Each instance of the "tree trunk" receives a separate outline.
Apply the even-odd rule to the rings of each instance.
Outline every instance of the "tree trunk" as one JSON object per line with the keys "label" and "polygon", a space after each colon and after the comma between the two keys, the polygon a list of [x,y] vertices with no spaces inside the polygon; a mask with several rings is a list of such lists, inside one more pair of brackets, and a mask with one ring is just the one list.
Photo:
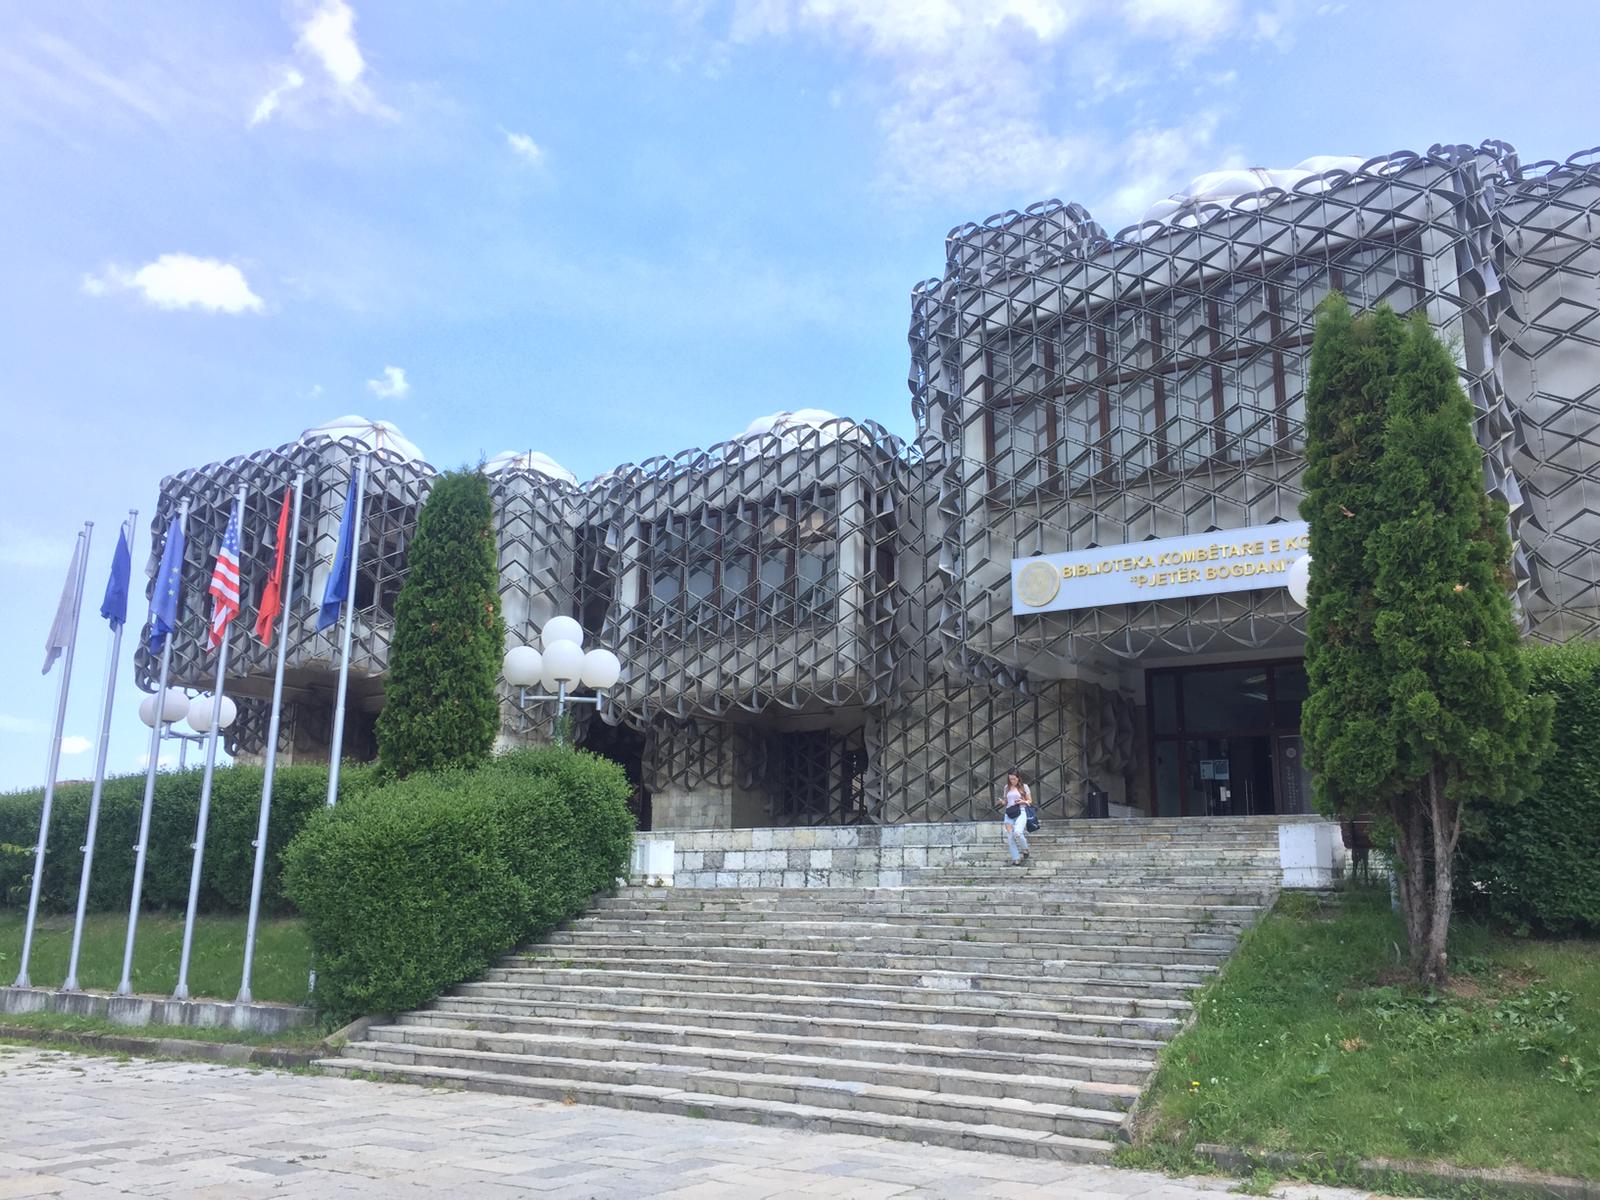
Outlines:
{"label": "tree trunk", "polygon": [[1429,939],[1433,909],[1428,868],[1428,825],[1425,808],[1416,795],[1402,795],[1390,806],[1396,827],[1397,850],[1400,858],[1399,890],[1407,937],[1409,968],[1420,978]]}
{"label": "tree trunk", "polygon": [[1453,857],[1460,830],[1461,816],[1460,804],[1450,796],[1440,770],[1437,766],[1428,775],[1429,814],[1432,836],[1433,862],[1430,922],[1426,947],[1418,974],[1419,982],[1428,987],[1443,987],[1448,981],[1447,940],[1453,905]]}

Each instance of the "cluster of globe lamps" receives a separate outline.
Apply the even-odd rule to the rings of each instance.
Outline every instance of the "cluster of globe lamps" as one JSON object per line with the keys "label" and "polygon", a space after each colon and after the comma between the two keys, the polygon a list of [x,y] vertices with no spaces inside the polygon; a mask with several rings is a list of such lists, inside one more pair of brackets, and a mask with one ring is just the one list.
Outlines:
{"label": "cluster of globe lamps", "polygon": [[[599,712],[604,710],[606,692],[619,681],[622,664],[614,652],[601,648],[583,649],[583,628],[574,618],[558,615],[544,625],[537,638],[538,645],[521,645],[510,648],[503,658],[502,674],[507,684],[518,691],[520,705],[538,701],[555,701],[558,722],[568,704],[580,703],[594,705]],[[595,692],[593,696],[574,695],[580,687]],[[530,694],[529,689],[544,688],[544,694]]]}
{"label": "cluster of globe lamps", "polygon": [[[142,700],[139,707],[139,718],[148,726],[162,725],[160,736],[164,739],[174,739],[180,742],[180,770],[185,766],[187,744],[203,742],[214,726],[219,733],[229,728],[237,718],[237,707],[234,701],[224,694],[219,705],[211,694],[200,694],[191,698],[181,687],[170,687],[159,697],[152,694]],[[186,719],[192,733],[186,733],[174,728],[177,723]]]}

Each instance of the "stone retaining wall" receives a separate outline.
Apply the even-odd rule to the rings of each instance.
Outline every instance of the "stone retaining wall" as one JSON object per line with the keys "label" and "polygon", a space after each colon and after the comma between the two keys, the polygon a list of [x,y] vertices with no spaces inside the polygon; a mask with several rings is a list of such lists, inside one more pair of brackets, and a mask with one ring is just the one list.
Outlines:
{"label": "stone retaining wall", "polygon": [[[986,844],[999,848],[997,821],[867,826],[681,830],[637,834],[636,863],[643,862],[638,850],[650,841],[672,843],[671,882],[680,887],[900,887],[904,869],[955,864],[974,847]],[[636,866],[635,874],[666,875],[661,866]]]}

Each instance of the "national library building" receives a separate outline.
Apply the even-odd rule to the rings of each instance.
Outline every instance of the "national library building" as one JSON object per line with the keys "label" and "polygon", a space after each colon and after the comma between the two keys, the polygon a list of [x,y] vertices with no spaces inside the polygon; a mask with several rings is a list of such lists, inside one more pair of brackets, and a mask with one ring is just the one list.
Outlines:
{"label": "national library building", "polygon": [[[1485,454],[1485,487],[1510,506],[1518,604],[1529,637],[1554,641],[1596,635],[1600,598],[1600,152],[1526,165],[1504,142],[1370,158],[1313,158],[1292,168],[1207,175],[1113,236],[1078,205],[1050,201],[951,232],[943,275],[912,290],[909,342],[913,440],[817,409],[762,418],[727,442],[619,467],[583,484],[541,453],[507,453],[489,461],[508,641],[527,644],[549,617],[566,613],[625,664],[605,713],[580,708],[574,739],[629,770],[644,827],[669,828],[938,821],[988,816],[1003,771],[1019,766],[1048,815],[1211,816],[1305,812],[1310,798],[1299,735],[1305,621],[1283,583],[1308,544],[1301,517],[1305,384],[1317,304],[1336,289],[1355,306],[1422,312],[1455,348]],[[391,426],[346,417],[279,445],[163,480],[154,529],[190,502],[185,606],[171,661],[174,682],[208,688],[204,587],[238,487],[250,485],[242,548],[248,613],[269,567],[280,497],[298,471],[306,474],[279,761],[327,757],[339,629],[315,629],[355,456],[369,453],[344,754],[370,758],[408,545],[435,469]],[[241,707],[229,749],[247,758],[263,752],[275,653],[237,635],[228,685]],[[521,711],[502,688],[502,741],[511,745],[548,736],[549,710]],[[154,689],[156,662],[141,656],[140,684]]]}

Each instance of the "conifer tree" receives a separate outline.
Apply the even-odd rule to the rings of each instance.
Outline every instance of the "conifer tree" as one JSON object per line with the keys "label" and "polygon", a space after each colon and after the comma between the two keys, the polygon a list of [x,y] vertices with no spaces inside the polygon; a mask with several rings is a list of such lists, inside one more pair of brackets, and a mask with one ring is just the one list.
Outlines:
{"label": "conifer tree", "polygon": [[1397,361],[1406,334],[1404,322],[1386,306],[1355,319],[1341,294],[1334,293],[1322,304],[1314,339],[1306,399],[1307,441],[1302,514],[1309,524],[1313,558],[1307,617],[1306,665],[1310,690],[1302,711],[1302,731],[1319,808],[1348,817],[1383,810],[1391,784],[1394,760],[1379,736],[1385,680],[1372,635],[1376,611],[1366,550],[1381,520],[1378,499],[1383,430]]}
{"label": "conifer tree", "polygon": [[487,480],[477,472],[464,470],[439,475],[422,507],[408,555],[408,574],[397,601],[385,704],[377,724],[380,766],[387,773],[402,777],[416,771],[478,764],[488,757],[500,724],[496,685],[505,638],[498,588],[498,554],[492,523],[492,507]]}
{"label": "conifer tree", "polygon": [[1412,969],[1423,984],[1440,985],[1447,976],[1446,946],[1452,902],[1452,862],[1464,812],[1470,807],[1513,801],[1527,783],[1548,726],[1548,703],[1530,699],[1510,598],[1510,549],[1505,510],[1487,497],[1470,403],[1459,385],[1453,360],[1420,313],[1407,325],[1386,308],[1354,319],[1341,297],[1331,297],[1319,317],[1307,396],[1307,467],[1302,511],[1310,525],[1313,561],[1307,620],[1307,668],[1311,689],[1301,721],[1321,809],[1341,815],[1384,814],[1392,820]]}
{"label": "conifer tree", "polygon": [[1412,965],[1421,983],[1437,986],[1447,979],[1446,945],[1452,908],[1454,858],[1466,809],[1514,802],[1527,787],[1549,734],[1551,700],[1532,696],[1511,599],[1511,550],[1506,507],[1485,492],[1482,452],[1473,434],[1473,409],[1458,380],[1456,363],[1420,313],[1413,315],[1398,366],[1384,437],[1379,505],[1384,518],[1369,551],[1377,613],[1374,632],[1388,686],[1386,743],[1393,749],[1397,801],[1391,803],[1402,861],[1402,893]]}

